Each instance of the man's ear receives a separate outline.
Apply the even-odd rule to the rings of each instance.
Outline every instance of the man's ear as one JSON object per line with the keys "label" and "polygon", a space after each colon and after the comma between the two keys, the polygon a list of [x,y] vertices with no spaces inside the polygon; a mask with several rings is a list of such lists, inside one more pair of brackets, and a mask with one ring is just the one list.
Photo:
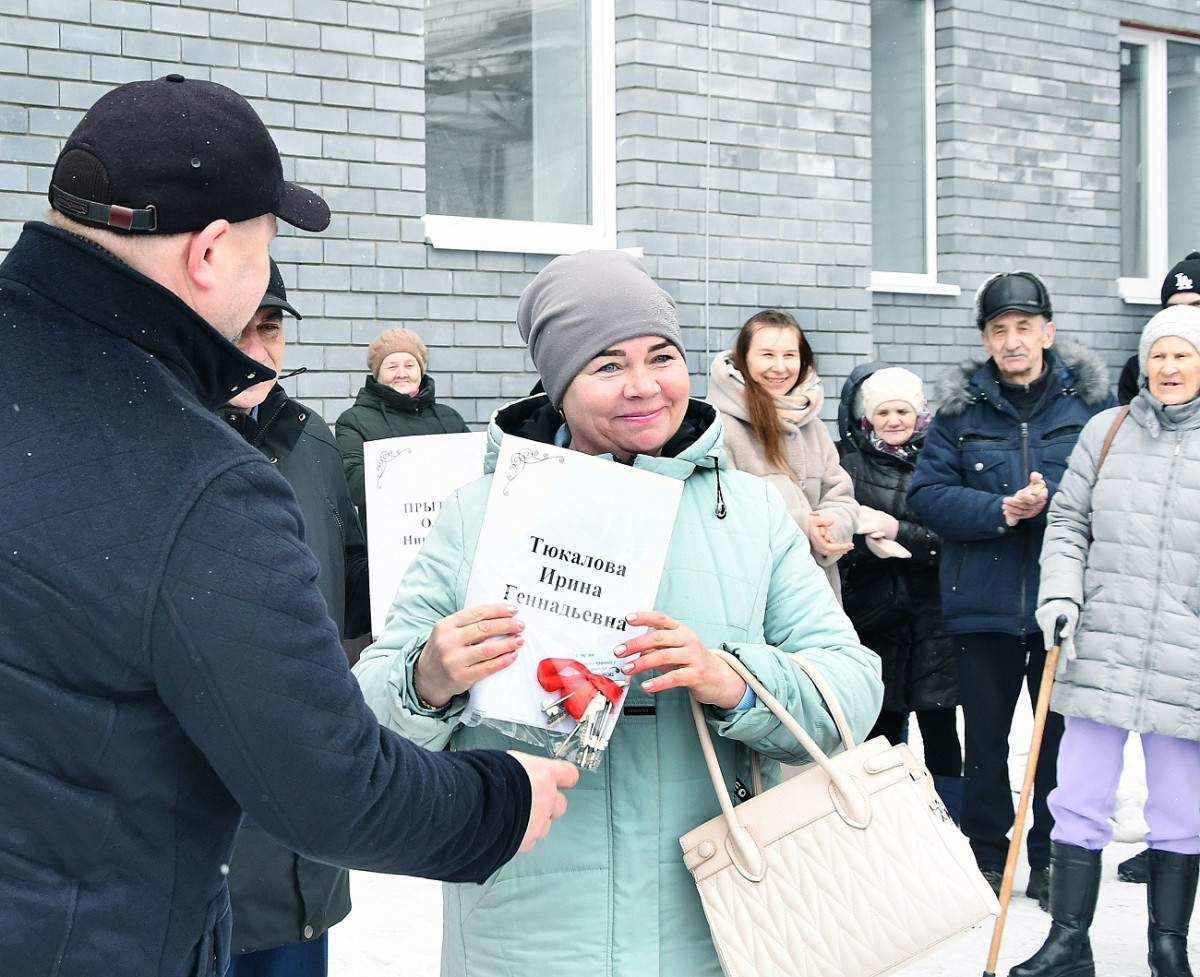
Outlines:
{"label": "man's ear", "polygon": [[1043,348],[1049,348],[1053,343],[1056,330],[1056,324],[1051,320],[1046,323],[1045,330],[1045,334]]}
{"label": "man's ear", "polygon": [[227,244],[231,226],[227,220],[220,219],[211,223],[201,230],[193,233],[190,237],[186,258],[188,275],[195,287],[207,291],[215,287],[219,280],[216,267],[222,251]]}

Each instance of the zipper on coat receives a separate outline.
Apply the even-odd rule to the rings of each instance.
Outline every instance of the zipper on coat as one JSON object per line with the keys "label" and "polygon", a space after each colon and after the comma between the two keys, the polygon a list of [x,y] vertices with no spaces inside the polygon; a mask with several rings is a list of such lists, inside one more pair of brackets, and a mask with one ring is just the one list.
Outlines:
{"label": "zipper on coat", "polygon": [[[1030,556],[1029,534],[1024,535],[1020,583],[1019,606],[1019,633],[1022,638],[1027,632],[1028,571]],[[1022,421],[1020,425],[1022,470],[1025,486],[1029,483],[1030,476],[1029,447],[1029,427],[1028,422]]]}
{"label": "zipper on coat", "polygon": [[[1160,618],[1161,595],[1162,589],[1156,586],[1150,610],[1147,616],[1147,630],[1146,639],[1143,643],[1143,660],[1137,701],[1144,701],[1148,693],[1148,686],[1153,673],[1149,668],[1145,667],[1150,655],[1150,651],[1156,638],[1153,632],[1159,629],[1156,625]],[[1177,484],[1177,469],[1184,431],[1176,430],[1176,440],[1169,471],[1163,482],[1165,489],[1161,511],[1167,512],[1172,510],[1173,494]],[[1164,539],[1167,521],[1163,520],[1160,529],[1160,534],[1155,546],[1158,562],[1155,571],[1157,579],[1162,579],[1161,565],[1167,554],[1169,541]]]}
{"label": "zipper on coat", "polygon": [[335,503],[327,497],[325,500],[329,508],[338,527],[343,551],[346,543],[346,529],[345,524],[339,512]]}
{"label": "zipper on coat", "polygon": [[259,447],[260,443],[268,430],[277,419],[279,415],[287,404],[287,400],[282,400],[271,416],[264,421],[259,423],[258,431],[252,443],[253,447]]}

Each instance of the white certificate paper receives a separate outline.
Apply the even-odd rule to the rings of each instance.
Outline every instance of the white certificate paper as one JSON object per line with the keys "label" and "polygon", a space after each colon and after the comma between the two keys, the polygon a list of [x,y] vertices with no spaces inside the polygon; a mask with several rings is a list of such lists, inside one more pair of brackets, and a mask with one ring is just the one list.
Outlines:
{"label": "white certificate paper", "polygon": [[570,450],[505,435],[503,439],[466,595],[466,606],[501,600],[518,605],[518,617],[526,623],[525,641],[513,665],[473,685],[469,708],[473,720],[510,722],[542,729],[550,728],[542,703],[557,696],[538,683],[537,666],[545,658],[571,658],[597,674],[618,676],[620,660],[612,655],[613,648],[646,629],[626,626],[626,614],[653,609],[682,491],[682,481]]}
{"label": "white certificate paper", "polygon": [[446,498],[457,488],[483,475],[487,434],[480,432],[390,438],[364,442],[365,496],[369,516],[367,529],[370,566],[370,593],[372,633],[379,636],[402,576],[418,551]]}

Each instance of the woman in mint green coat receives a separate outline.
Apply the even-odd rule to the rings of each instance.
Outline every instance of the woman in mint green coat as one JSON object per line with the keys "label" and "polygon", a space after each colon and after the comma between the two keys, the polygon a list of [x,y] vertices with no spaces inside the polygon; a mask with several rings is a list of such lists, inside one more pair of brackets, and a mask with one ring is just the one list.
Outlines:
{"label": "woman in mint green coat", "polygon": [[464,609],[464,597],[502,433],[572,448],[682,480],[683,492],[654,609],[636,609],[631,621],[650,630],[624,643],[630,691],[599,770],[584,773],[549,836],[480,885],[448,885],[444,891],[443,977],[519,977],[550,972],[615,977],[718,977],[721,972],[694,885],[683,864],[678,837],[720,812],[690,715],[689,690],[704,704],[724,770],[748,785],[750,750],[762,754],[765,783],[778,782],[779,762],[804,762],[805,751],[711,649],[725,648],[738,655],[826,750],[836,748],[837,734],[819,695],[790,656],[797,652],[818,666],[833,686],[857,736],[866,734],[878,713],[882,694],[878,658],[861,645],[778,493],[760,478],[725,469],[720,416],[713,408],[689,397],[689,379],[673,303],[636,260],[620,252],[586,252],[553,260],[522,293],[517,319],[547,392],[498,410],[491,423],[485,477],[451,495],[398,591],[384,631],[354,669],[368,701],[384,723],[429,748],[527,748],[490,727],[461,725],[470,685],[516,661],[522,641],[517,608],[499,603]]}

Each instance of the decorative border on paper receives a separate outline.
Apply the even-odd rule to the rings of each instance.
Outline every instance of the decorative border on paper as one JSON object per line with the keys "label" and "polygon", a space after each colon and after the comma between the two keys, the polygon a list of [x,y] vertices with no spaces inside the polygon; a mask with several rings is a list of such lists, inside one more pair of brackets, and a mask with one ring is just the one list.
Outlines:
{"label": "decorative border on paper", "polygon": [[522,448],[511,457],[508,468],[507,481],[502,494],[507,496],[509,488],[514,479],[525,470],[527,465],[534,464],[549,460],[556,460],[563,464],[564,460],[561,455],[553,454],[548,452],[542,453],[530,448]]}
{"label": "decorative border on paper", "polygon": [[388,449],[381,452],[377,460],[377,487],[381,487],[385,469],[388,463],[406,453],[411,453],[412,448],[410,447],[399,449]]}

